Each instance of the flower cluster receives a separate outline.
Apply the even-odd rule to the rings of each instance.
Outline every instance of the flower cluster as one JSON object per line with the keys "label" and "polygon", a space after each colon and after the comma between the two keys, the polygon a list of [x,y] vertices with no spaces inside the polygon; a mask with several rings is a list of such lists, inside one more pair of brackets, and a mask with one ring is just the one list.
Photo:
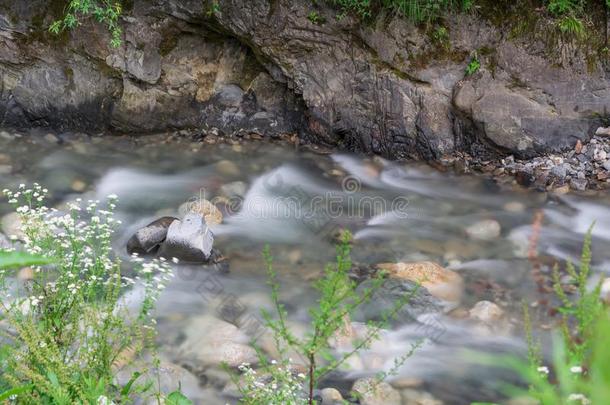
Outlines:
{"label": "flower cluster", "polygon": [[247,363],[240,365],[238,369],[242,372],[242,381],[239,386],[241,392],[244,396],[241,401],[247,404],[263,404],[278,405],[282,404],[291,405],[299,405],[308,403],[304,392],[303,385],[306,379],[305,375],[301,373],[295,373],[291,365],[290,360],[285,364],[279,364],[274,360],[268,366],[263,369],[261,374]]}
{"label": "flower cluster", "polygon": [[[15,352],[12,380],[27,383],[41,370],[51,370],[67,387],[75,383],[73,379],[83,369],[100,379],[110,381],[113,377],[113,364],[125,350],[140,352],[154,343],[154,321],[150,316],[156,299],[172,277],[170,265],[161,259],[148,262],[136,257],[135,278],[122,277],[120,261],[113,254],[111,244],[114,230],[121,222],[113,218],[118,196],[112,195],[105,201],[76,199],[60,209],[49,208],[44,205],[47,190],[35,183],[30,190],[21,184],[17,192],[4,189],[4,193],[15,207],[20,219],[20,233],[12,237],[19,240],[24,251],[53,259],[53,264],[45,267],[32,265],[32,280],[25,285],[25,293],[8,302],[8,290],[3,292],[0,305],[8,311],[3,314],[19,333]],[[136,283],[144,286],[145,292],[137,319],[127,303],[121,299],[122,293]],[[112,404],[114,395],[101,395],[98,403]],[[75,395],[84,395],[87,385],[74,390]],[[0,273],[0,286],[5,286],[4,275]],[[76,403],[85,402],[79,397],[73,398]]]}

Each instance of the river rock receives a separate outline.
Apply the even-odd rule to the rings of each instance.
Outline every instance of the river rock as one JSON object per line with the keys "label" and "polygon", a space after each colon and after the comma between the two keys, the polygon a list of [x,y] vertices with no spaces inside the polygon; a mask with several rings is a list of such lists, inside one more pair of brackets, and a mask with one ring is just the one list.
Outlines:
{"label": "river rock", "polygon": [[158,252],[159,257],[172,258],[176,258],[184,262],[204,263],[208,261],[212,255],[214,236],[212,232],[201,215],[194,213],[189,213],[181,220],[173,221],[167,230],[167,235]]}
{"label": "river rock", "polygon": [[130,255],[135,253],[141,255],[156,253],[156,252],[161,244],[166,238],[168,230],[171,224],[179,219],[173,217],[163,217],[152,222],[146,226],[138,230],[127,242],[127,251]]}
{"label": "river rock", "polygon": [[230,367],[234,368],[244,363],[249,363],[253,365],[258,363],[257,353],[248,343],[250,339],[248,335],[234,325],[211,316],[201,316],[193,319],[184,332],[186,336],[185,340],[180,347],[179,351],[181,358],[192,359],[204,365],[218,366],[225,362]]}
{"label": "river rock", "polygon": [[2,233],[0,233],[0,250],[3,249],[10,249],[12,246],[11,241]]}
{"label": "river rock", "polygon": [[190,212],[199,214],[203,217],[206,223],[211,226],[220,224],[223,220],[223,216],[220,210],[211,202],[205,199],[199,199],[195,201],[190,201],[182,205],[179,210],[182,214],[186,214]]}
{"label": "river rock", "polygon": [[[392,310],[397,300],[402,299],[406,296],[410,296],[410,300],[396,315],[390,322],[394,325],[400,325],[417,321],[421,315],[433,313],[439,313],[443,311],[443,305],[442,301],[435,297],[424,286],[419,286],[413,281],[389,278],[383,284],[373,295],[370,301],[363,304],[356,310],[353,319],[360,322],[365,322],[369,320],[381,320],[385,314]],[[358,286],[357,291],[360,295],[367,289],[372,287],[372,280],[366,280]]]}
{"label": "river rock", "polygon": [[588,182],[585,178],[581,178],[579,177],[577,178],[572,178],[570,182],[570,186],[573,190],[582,191],[586,190],[586,189]]}
{"label": "river rock", "polygon": [[504,311],[496,304],[492,302],[486,300],[477,302],[469,312],[470,318],[474,319],[481,322],[488,324],[492,324],[502,319],[504,315]]}
{"label": "river rock", "polygon": [[495,239],[499,237],[501,232],[501,227],[498,221],[492,219],[488,219],[477,222],[471,225],[466,228],[466,232],[470,238],[474,239],[483,240],[490,240]]}
{"label": "river rock", "polygon": [[15,212],[12,212],[2,217],[1,223],[2,229],[6,235],[10,238],[10,237],[15,236],[19,239],[23,239],[25,235],[21,229],[22,225],[21,218],[19,214]]}
{"label": "river rock", "polygon": [[377,265],[378,269],[388,272],[390,277],[406,280],[419,283],[424,287],[434,296],[440,299],[448,301],[459,301],[461,297],[463,289],[463,282],[462,278],[458,273],[444,268],[437,263],[426,261],[421,262],[405,263],[382,263]]}
{"label": "river rock", "polygon": [[602,136],[610,136],[610,127],[598,127],[595,133],[595,135]]}
{"label": "river rock", "polygon": [[437,399],[429,393],[427,392],[411,389],[405,389],[401,391],[402,401],[402,405],[443,405],[443,401]]}
{"label": "river rock", "polygon": [[321,405],[340,405],[344,404],[344,400],[341,394],[337,389],[333,388],[325,388],[320,391]]}
{"label": "river rock", "polygon": [[361,405],[401,405],[401,396],[398,391],[391,387],[391,385],[385,382],[379,382],[373,378],[364,378],[356,381],[353,386],[352,390],[359,394],[360,402]]}

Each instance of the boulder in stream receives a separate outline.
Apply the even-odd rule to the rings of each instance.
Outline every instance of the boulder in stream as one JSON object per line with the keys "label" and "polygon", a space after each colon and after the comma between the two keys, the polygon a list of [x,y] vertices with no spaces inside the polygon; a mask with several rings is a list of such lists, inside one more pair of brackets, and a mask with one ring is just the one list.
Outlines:
{"label": "boulder in stream", "polygon": [[191,212],[185,215],[182,220],[173,221],[168,228],[166,238],[159,249],[158,256],[168,258],[176,258],[182,261],[188,262],[201,263],[207,262],[212,258],[214,237],[204,218],[199,214]]}
{"label": "boulder in stream", "polygon": [[173,222],[179,220],[174,217],[163,217],[156,220],[144,227],[140,229],[131,237],[127,243],[127,252],[131,255],[135,253],[141,255],[154,253],[158,250],[160,245],[165,241],[169,227]]}

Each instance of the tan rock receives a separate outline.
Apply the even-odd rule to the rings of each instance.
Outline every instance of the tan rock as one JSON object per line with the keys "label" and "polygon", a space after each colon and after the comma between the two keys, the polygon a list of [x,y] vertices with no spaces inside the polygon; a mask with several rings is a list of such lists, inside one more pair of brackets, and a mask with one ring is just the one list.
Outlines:
{"label": "tan rock", "polygon": [[364,378],[356,381],[353,386],[352,390],[360,395],[360,405],[401,405],[401,397],[400,393],[385,382],[379,382],[374,378]]}
{"label": "tan rock", "polygon": [[195,201],[190,201],[184,204],[180,208],[180,213],[184,215],[190,212],[198,213],[204,217],[206,224],[211,225],[216,225],[222,223],[223,219],[223,216],[221,212],[214,204],[209,201],[205,199],[200,199]]}
{"label": "tan rock", "polygon": [[434,296],[441,299],[454,302],[460,300],[463,290],[463,279],[458,273],[444,268],[436,263],[428,261],[423,262],[403,263],[386,263],[378,264],[377,267],[388,272],[390,277],[412,281],[420,283],[424,287]]}
{"label": "tan rock", "polygon": [[484,323],[491,324],[500,320],[501,320],[504,315],[504,311],[496,304],[492,302],[483,300],[476,303],[473,308],[468,312],[471,318],[479,321]]}
{"label": "tan rock", "polygon": [[344,400],[341,394],[337,389],[333,388],[323,388],[320,393],[322,400],[322,405],[339,405],[344,403]]}

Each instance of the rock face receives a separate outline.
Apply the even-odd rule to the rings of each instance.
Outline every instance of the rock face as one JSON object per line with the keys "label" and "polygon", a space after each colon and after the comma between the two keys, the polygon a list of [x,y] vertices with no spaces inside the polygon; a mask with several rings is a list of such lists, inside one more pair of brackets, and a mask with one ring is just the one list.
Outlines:
{"label": "rock face", "polygon": [[[88,22],[75,31],[56,38],[45,29],[64,9],[57,0],[0,1],[0,112],[4,125],[54,127],[60,129],[103,130],[146,132],[180,129],[206,130],[214,127],[228,134],[251,132],[272,136],[293,132],[311,140],[396,158],[412,156],[433,159],[457,152],[467,152],[481,156],[511,155],[526,157],[573,148],[577,141],[587,142],[607,112],[610,89],[608,66],[584,56],[588,50],[573,46],[570,55],[553,56],[539,39],[509,36],[510,27],[498,27],[475,15],[448,15],[444,20],[450,36],[445,48],[432,40],[430,35],[399,17],[379,16],[379,20],[365,25],[349,15],[336,20],[337,10],[320,1],[313,5],[324,23],[316,24],[307,19],[313,4],[294,0],[216,1],[178,0],[133,0],[121,23],[124,30],[123,45],[115,49],[108,47],[108,34],[102,27]],[[467,78],[463,72],[470,54],[477,49],[482,68]]]}

